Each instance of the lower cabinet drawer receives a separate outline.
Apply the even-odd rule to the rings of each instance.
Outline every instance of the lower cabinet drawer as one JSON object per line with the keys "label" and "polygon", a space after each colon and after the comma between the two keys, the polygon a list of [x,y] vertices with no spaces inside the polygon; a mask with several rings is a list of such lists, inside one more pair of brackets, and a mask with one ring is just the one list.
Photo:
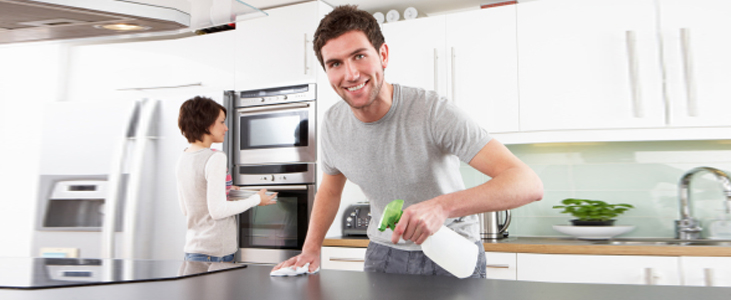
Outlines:
{"label": "lower cabinet drawer", "polygon": [[328,247],[322,247],[321,252],[321,269],[341,270],[363,271],[365,258],[366,248]]}
{"label": "lower cabinet drawer", "polygon": [[486,278],[491,279],[500,279],[517,280],[517,274],[516,253],[494,252],[485,252],[486,262]]}
{"label": "lower cabinet drawer", "polygon": [[582,283],[620,284],[655,285],[678,285],[680,281],[679,274],[678,257],[662,256],[610,255],[582,255],[518,253],[517,260],[520,265],[518,280],[550,282]]}

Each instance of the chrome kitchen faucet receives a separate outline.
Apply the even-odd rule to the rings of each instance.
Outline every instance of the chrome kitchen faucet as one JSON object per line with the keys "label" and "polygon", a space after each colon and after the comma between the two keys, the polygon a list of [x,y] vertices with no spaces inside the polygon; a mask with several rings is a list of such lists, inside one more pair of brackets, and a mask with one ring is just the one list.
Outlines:
{"label": "chrome kitchen faucet", "polygon": [[699,172],[704,171],[711,172],[722,185],[724,195],[726,196],[725,209],[727,214],[731,213],[731,179],[724,171],[709,167],[697,167],[685,173],[681,178],[679,183],[680,219],[675,221],[676,239],[697,239],[701,238],[702,228],[699,221],[692,217],[690,210],[690,182],[693,176]]}

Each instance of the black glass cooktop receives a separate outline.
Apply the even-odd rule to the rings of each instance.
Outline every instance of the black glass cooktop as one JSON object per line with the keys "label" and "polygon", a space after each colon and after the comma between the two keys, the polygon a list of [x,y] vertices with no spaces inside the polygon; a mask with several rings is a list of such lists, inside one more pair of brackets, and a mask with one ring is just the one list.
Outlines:
{"label": "black glass cooktop", "polygon": [[139,260],[105,259],[57,258],[0,258],[0,288],[27,289],[55,288],[88,285],[110,284],[149,281],[164,280],[169,280],[218,272],[246,267],[246,264],[191,262],[175,260]]}

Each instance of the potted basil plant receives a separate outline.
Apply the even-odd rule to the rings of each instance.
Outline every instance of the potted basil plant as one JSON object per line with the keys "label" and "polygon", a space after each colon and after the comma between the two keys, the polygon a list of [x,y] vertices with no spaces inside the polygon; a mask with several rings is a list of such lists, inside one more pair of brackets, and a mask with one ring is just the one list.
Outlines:
{"label": "potted basil plant", "polygon": [[562,213],[567,213],[577,218],[570,221],[574,226],[612,226],[617,216],[634,207],[629,204],[609,204],[603,201],[584,199],[568,198],[561,201],[562,205],[553,206],[554,209],[563,209]]}

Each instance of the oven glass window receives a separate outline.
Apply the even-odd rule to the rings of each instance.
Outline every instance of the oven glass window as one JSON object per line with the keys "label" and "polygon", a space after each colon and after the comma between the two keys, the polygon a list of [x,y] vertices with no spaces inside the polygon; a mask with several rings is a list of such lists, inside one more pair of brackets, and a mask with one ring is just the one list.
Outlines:
{"label": "oven glass window", "polygon": [[280,191],[277,198],[277,203],[269,206],[257,206],[241,214],[240,219],[240,247],[247,248],[288,249],[300,250],[304,242],[308,223],[307,212],[307,195],[306,191],[299,192],[285,191]]}
{"label": "oven glass window", "polygon": [[304,147],[308,146],[308,111],[294,111],[288,112],[268,114],[248,115],[240,117],[241,125],[240,135],[240,150],[253,149],[285,147]]}

